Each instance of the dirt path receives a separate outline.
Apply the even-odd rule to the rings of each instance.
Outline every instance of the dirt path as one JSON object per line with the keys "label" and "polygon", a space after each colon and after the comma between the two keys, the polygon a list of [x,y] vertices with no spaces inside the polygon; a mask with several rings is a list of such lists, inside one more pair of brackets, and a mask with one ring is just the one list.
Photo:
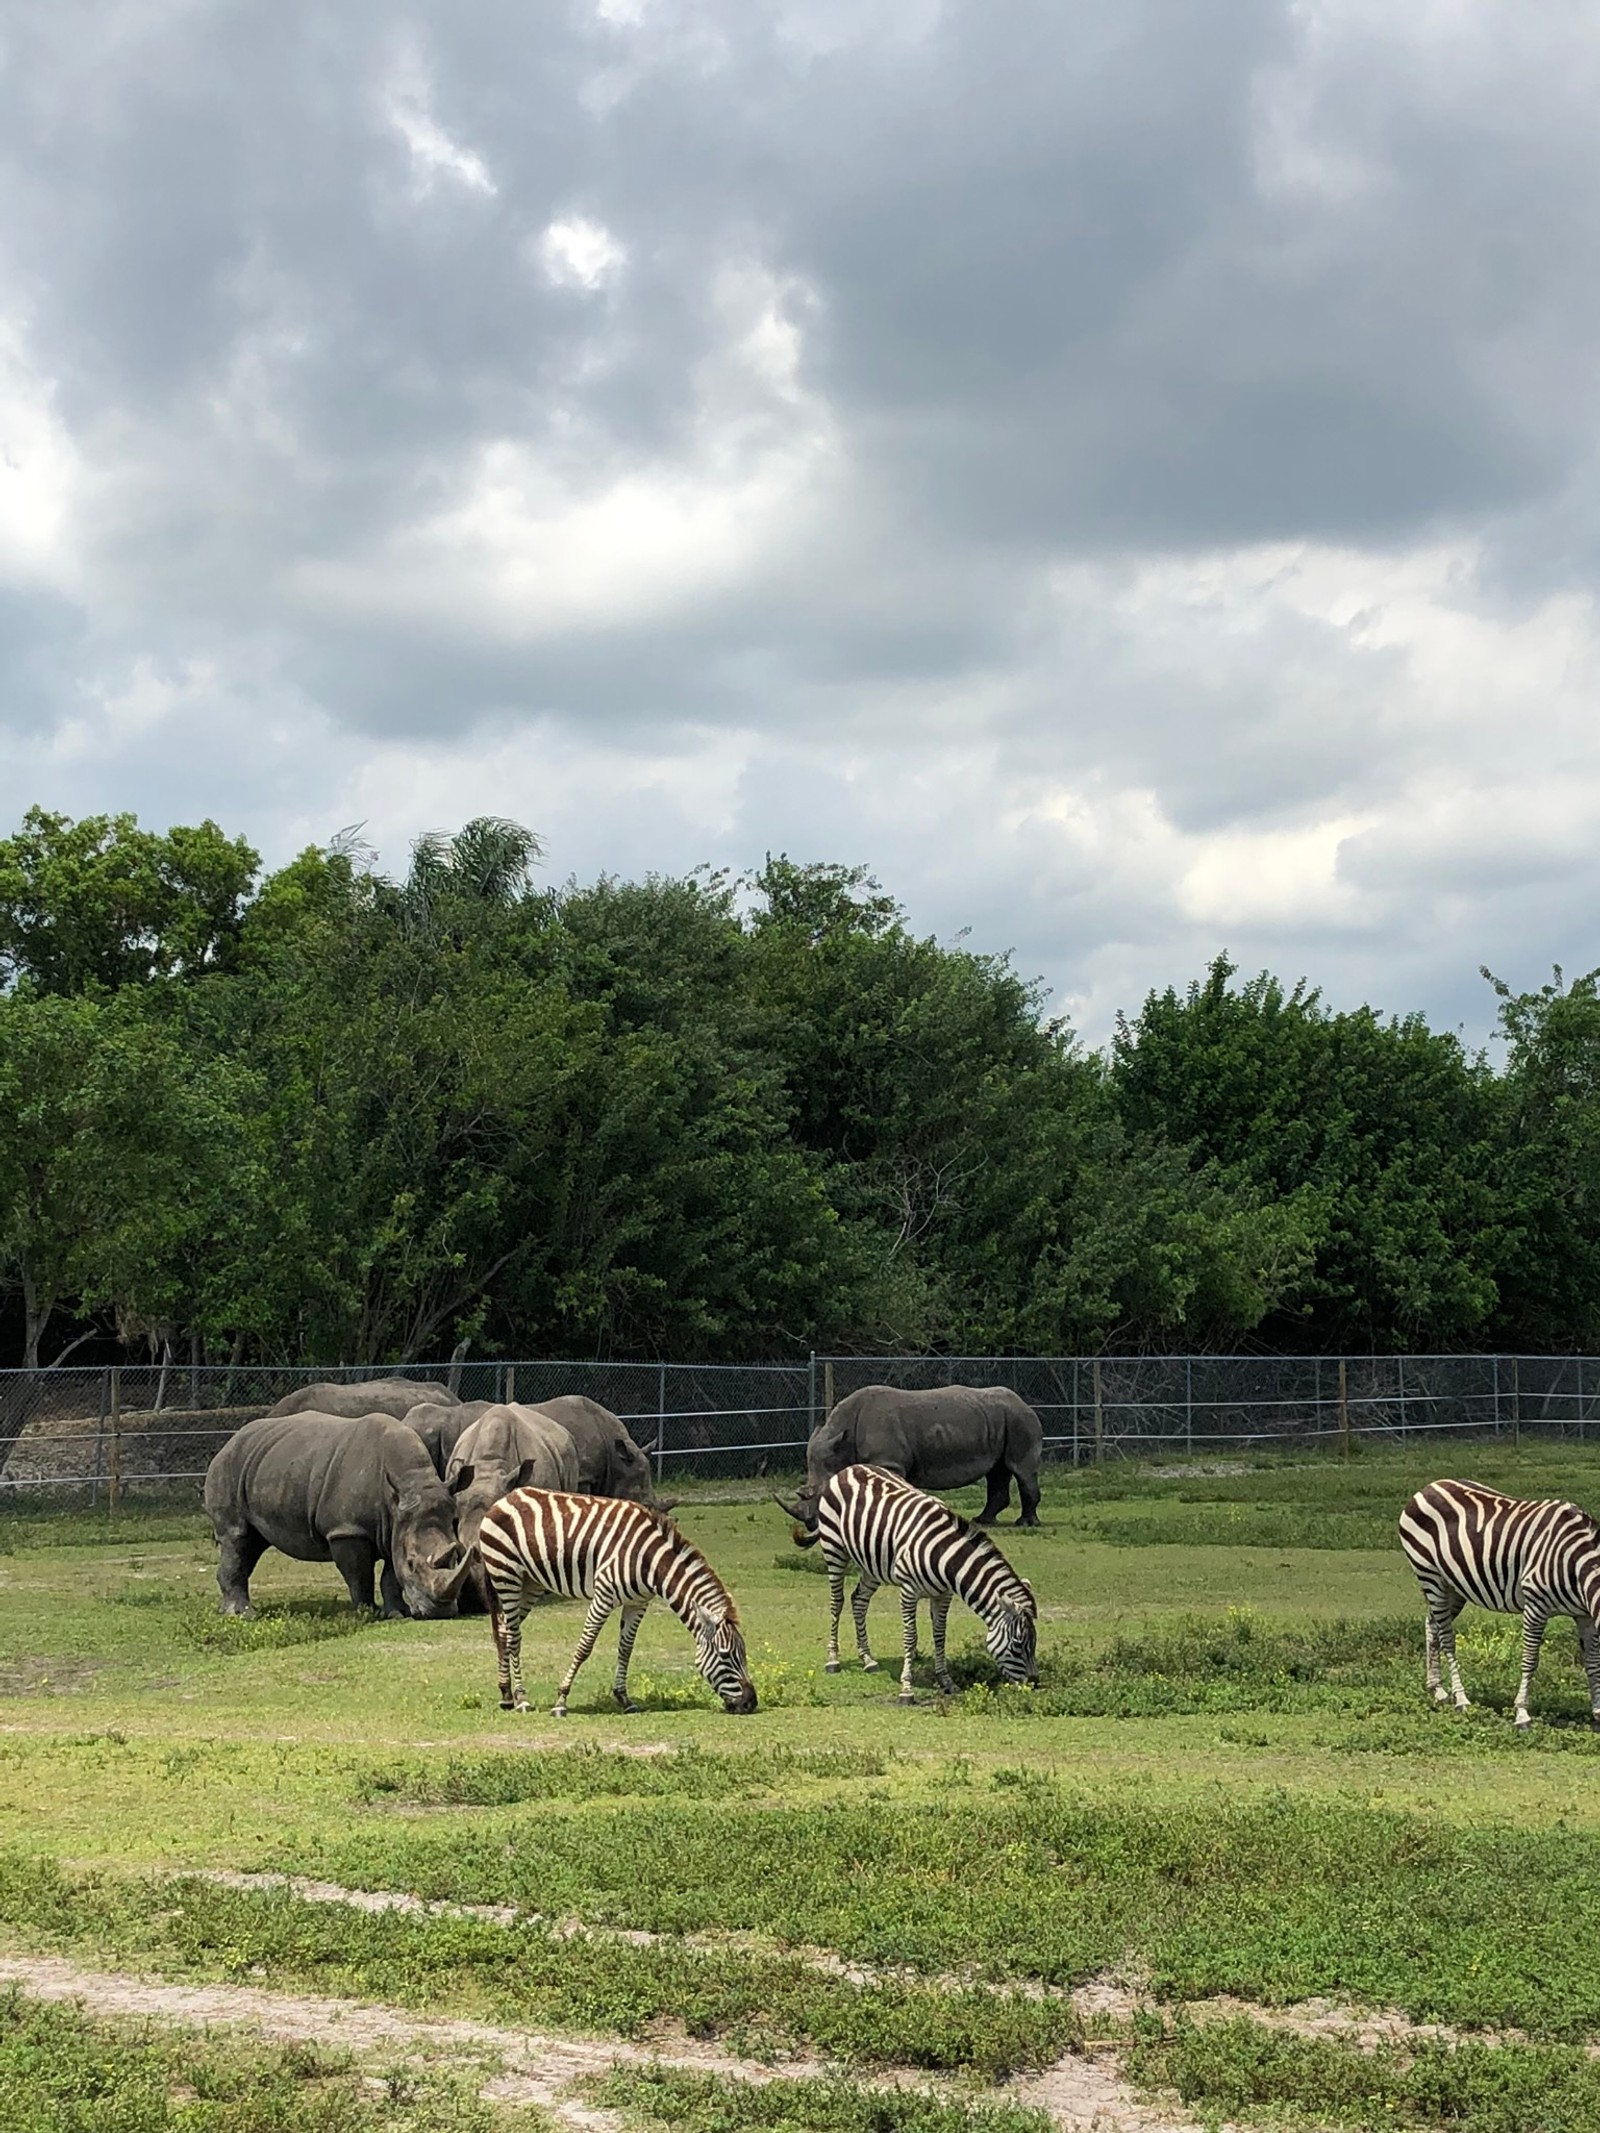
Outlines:
{"label": "dirt path", "polygon": [[[664,2065],[761,2084],[776,2077],[822,2073],[820,2063],[789,2062],[779,2069],[679,2037],[645,2045],[512,2030],[461,2019],[423,2020],[371,2003],[282,1994],[251,1987],[171,1984],[123,1973],[86,1970],[60,1957],[0,1955],[0,1983],[45,2000],[78,2002],[95,2019],[152,2019],[200,2028],[222,2025],[247,2029],[272,2042],[312,2043],[387,2062],[404,2057],[480,2072],[479,2091],[488,2101],[540,2105],[574,2133],[619,2133],[617,2115],[585,2105],[570,2093],[574,2084],[617,2065]],[[1064,2133],[1201,2133],[1193,2123],[1138,2099],[1117,2072],[1112,2052],[1070,2058],[1004,2091],[1007,2096],[1046,2110]],[[904,2069],[882,2075],[867,2086],[929,2088],[927,2077]]]}

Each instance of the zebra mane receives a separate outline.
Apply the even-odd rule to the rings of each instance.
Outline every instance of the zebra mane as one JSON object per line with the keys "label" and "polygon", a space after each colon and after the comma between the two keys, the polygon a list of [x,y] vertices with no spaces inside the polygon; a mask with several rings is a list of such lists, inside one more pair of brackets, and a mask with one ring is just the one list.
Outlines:
{"label": "zebra mane", "polygon": [[693,1566],[707,1578],[725,1602],[725,1612],[722,1618],[738,1626],[739,1616],[731,1593],[702,1551],[682,1530],[667,1512],[653,1505],[638,1503],[634,1507],[647,1515],[665,1540],[672,1544],[677,1555],[691,1559]]}
{"label": "zebra mane", "polygon": [[1028,1599],[1032,1599],[1032,1589],[1010,1561],[998,1544],[984,1528],[965,1516],[953,1513],[960,1533],[977,1543],[989,1557],[997,1559],[1008,1575],[1012,1586]]}

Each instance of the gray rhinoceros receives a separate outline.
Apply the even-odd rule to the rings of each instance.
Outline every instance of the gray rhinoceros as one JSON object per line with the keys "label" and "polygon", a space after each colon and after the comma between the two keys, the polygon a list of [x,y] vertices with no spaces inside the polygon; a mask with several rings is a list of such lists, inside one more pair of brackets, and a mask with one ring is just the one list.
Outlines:
{"label": "gray rhinoceros", "polygon": [[486,1401],[475,1401],[447,1405],[428,1403],[412,1407],[401,1419],[420,1436],[441,1479],[445,1478],[451,1455],[462,1434],[496,1403]]}
{"label": "gray rhinoceros", "polygon": [[398,1420],[375,1413],[353,1418],[312,1413],[258,1419],[241,1427],[210,1463],[203,1496],[219,1546],[218,1582],[223,1613],[250,1612],[249,1578],[269,1546],[302,1561],[332,1561],[345,1580],[353,1607],[372,1605],[374,1565],[382,1563],[382,1613],[436,1617],[453,1612],[470,1561],[456,1534],[453,1504],[417,1433]]}
{"label": "gray rhinoceros", "polygon": [[1008,1504],[1011,1478],[1017,1480],[1020,1525],[1037,1525],[1042,1432],[1037,1414],[1016,1393],[1005,1387],[974,1388],[960,1385],[912,1391],[872,1384],[844,1397],[812,1433],[807,1446],[807,1482],[795,1504],[781,1506],[806,1526],[813,1525],[815,1500],[826,1479],[857,1462],[883,1468],[928,1491],[949,1490],[986,1478],[989,1492],[979,1523],[995,1521]]}
{"label": "gray rhinoceros", "polygon": [[418,1404],[459,1405],[455,1394],[443,1383],[402,1378],[381,1378],[363,1381],[314,1383],[292,1391],[267,1411],[273,1417],[309,1412],[350,1418],[375,1413],[402,1419]]}
{"label": "gray rhinoceros", "polygon": [[635,1442],[618,1416],[587,1396],[566,1394],[540,1404],[539,1411],[566,1429],[576,1449],[580,1478],[577,1486],[583,1493],[624,1498],[669,1511],[677,1500],[656,1498],[647,1450]]}
{"label": "gray rhinoceros", "polygon": [[474,1546],[483,1517],[492,1505],[514,1489],[525,1487],[571,1492],[582,1489],[578,1459],[571,1434],[541,1406],[509,1404],[491,1405],[458,1437],[446,1467],[445,1485],[455,1504],[458,1536],[466,1549]]}

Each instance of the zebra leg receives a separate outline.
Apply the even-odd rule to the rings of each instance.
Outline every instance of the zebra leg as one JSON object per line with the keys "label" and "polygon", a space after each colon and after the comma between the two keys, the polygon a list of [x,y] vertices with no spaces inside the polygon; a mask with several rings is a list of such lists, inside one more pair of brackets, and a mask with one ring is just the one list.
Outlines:
{"label": "zebra leg", "polygon": [[521,1673],[521,1627],[525,1611],[525,1589],[521,1581],[508,1588],[490,1579],[488,1585],[491,1601],[491,1623],[495,1639],[501,1709],[523,1712],[529,1708]]}
{"label": "zebra leg", "polygon": [[830,1673],[838,1673],[841,1669],[839,1649],[839,1628],[844,1605],[845,1589],[845,1572],[843,1564],[836,1564],[830,1560],[827,1565],[831,1610],[828,1649],[825,1670]]}
{"label": "zebra leg", "polygon": [[621,1609],[617,1665],[613,1686],[614,1699],[625,1713],[636,1713],[642,1708],[632,1701],[628,1693],[627,1676],[635,1641],[646,1611],[646,1604],[628,1604]]}
{"label": "zebra leg", "polygon": [[909,1704],[915,1700],[913,1692],[913,1663],[916,1655],[917,1639],[917,1597],[915,1593],[903,1590],[901,1594],[904,1654],[899,1701]]}
{"label": "zebra leg", "polygon": [[1425,1684],[1434,1701],[1440,1703],[1447,1701],[1449,1693],[1443,1685],[1440,1658],[1438,1633],[1431,1611],[1425,1618]]}
{"label": "zebra leg", "polygon": [[1600,1726],[1600,1634],[1592,1617],[1580,1615],[1576,1621],[1583,1661],[1590,1689],[1592,1719]]}
{"label": "zebra leg", "polygon": [[944,1694],[956,1694],[956,1685],[947,1667],[945,1651],[946,1629],[951,1603],[950,1595],[940,1595],[930,1600],[935,1677],[938,1686]]}
{"label": "zebra leg", "polygon": [[1465,1601],[1447,1597],[1437,1602],[1430,1601],[1427,1633],[1432,1655],[1429,1685],[1437,1702],[1446,1701],[1446,1692],[1438,1680],[1441,1657],[1448,1667],[1450,1686],[1449,1694],[1458,1710],[1465,1710],[1471,1707],[1460,1674],[1455,1652],[1455,1622]]}
{"label": "zebra leg", "polygon": [[1527,1729],[1531,1724],[1528,1701],[1544,1634],[1549,1618],[1548,1612],[1531,1603],[1524,1609],[1523,1668],[1515,1709],[1515,1724],[1520,1729]]}
{"label": "zebra leg", "polygon": [[599,1635],[612,1610],[613,1601],[597,1592],[592,1602],[574,1657],[558,1689],[552,1715],[567,1716],[567,1698],[577,1674],[592,1652]]}
{"label": "zebra leg", "polygon": [[863,1572],[851,1596],[851,1605],[856,1631],[858,1654],[864,1671],[879,1671],[878,1663],[869,1648],[867,1628],[867,1614],[871,1599],[878,1588],[878,1582]]}
{"label": "zebra leg", "polygon": [[496,1656],[498,1688],[501,1709],[509,1709],[513,1706],[506,1652],[503,1612],[497,1591],[492,1582],[485,1579],[486,1609],[489,1616]]}

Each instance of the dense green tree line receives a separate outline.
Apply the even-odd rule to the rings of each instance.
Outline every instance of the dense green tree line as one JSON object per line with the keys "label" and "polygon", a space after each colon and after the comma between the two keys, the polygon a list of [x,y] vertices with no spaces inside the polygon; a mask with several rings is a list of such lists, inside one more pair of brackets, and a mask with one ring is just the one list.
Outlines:
{"label": "dense green tree line", "polygon": [[152,835],[128,817],[69,820],[35,810],[0,848],[0,1296],[8,1361],[56,1361],[97,1336],[198,1357],[363,1361],[473,1351],[720,1358],[838,1347],[1075,1353],[1096,1348],[1593,1346],[1600,1335],[1600,997],[1593,977],[1520,995],[1497,983],[1507,1053],[1500,1069],[1418,1018],[1339,1012],[1266,976],[1244,983],[1225,959],[1185,990],[1152,995],[1103,1057],[1082,1048],[1005,961],[918,938],[864,870],[771,859],[748,884],[712,875],[537,886],[535,837],[493,819],[419,842],[406,880],[385,880],[348,838],[263,877],[256,854],[209,823]]}

